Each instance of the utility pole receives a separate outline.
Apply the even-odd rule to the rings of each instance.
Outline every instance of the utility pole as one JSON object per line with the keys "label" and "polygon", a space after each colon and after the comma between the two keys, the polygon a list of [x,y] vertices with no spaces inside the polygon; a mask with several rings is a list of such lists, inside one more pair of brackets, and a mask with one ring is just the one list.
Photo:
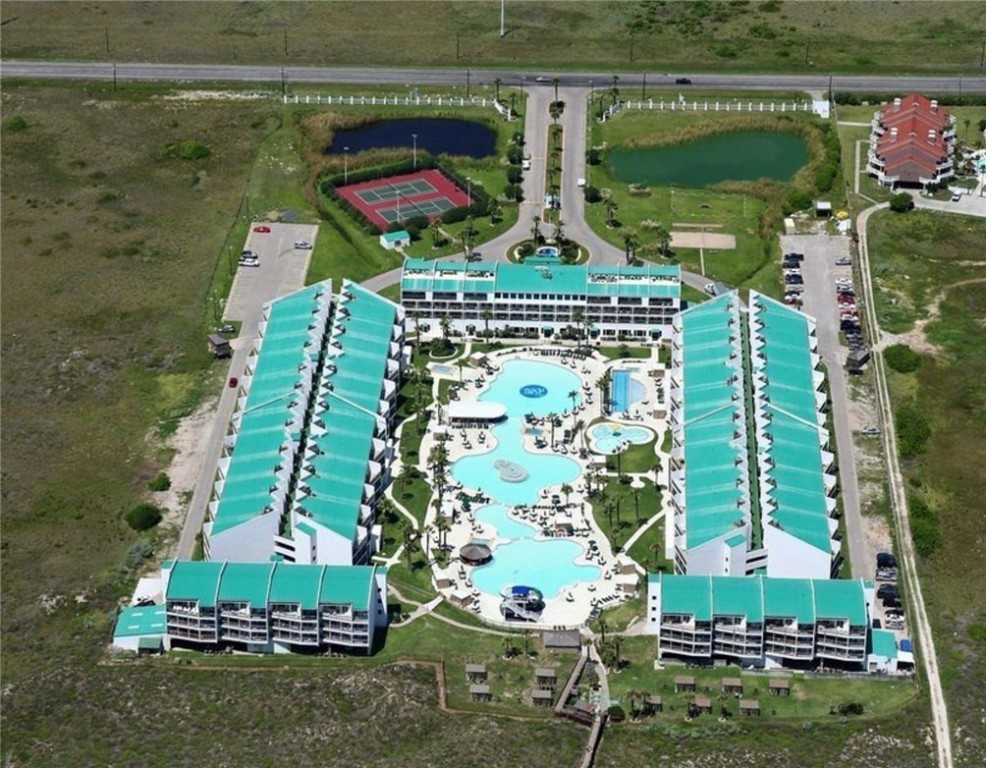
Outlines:
{"label": "utility pole", "polygon": [[502,38],[506,35],[505,18],[505,0],[501,0],[500,27],[500,37]]}
{"label": "utility pole", "polygon": [[643,73],[641,96],[641,101],[643,101],[645,97],[646,85],[646,72]]}
{"label": "utility pole", "polygon": [[834,75],[830,74],[829,79],[829,86],[828,91],[829,99],[830,103],[834,103],[833,84],[833,76]]}
{"label": "utility pole", "polygon": [[113,90],[116,91],[117,89],[117,65],[114,61],[113,66]]}
{"label": "utility pole", "polygon": [[456,32],[455,41],[456,39],[456,59],[458,60],[460,57],[460,36],[458,32]]}
{"label": "utility pole", "polygon": [[807,42],[806,43],[805,58],[804,62],[807,66],[809,64],[810,42],[811,41]]}
{"label": "utility pole", "polygon": [[466,73],[467,77],[467,93],[466,95],[468,99],[470,96],[471,81],[471,77],[470,68],[467,67]]}
{"label": "utility pole", "polygon": [[417,134],[412,132],[413,148],[413,170],[416,170],[417,164]]}
{"label": "utility pole", "polygon": [[630,47],[629,45],[629,59],[631,63],[634,61],[634,35],[632,30],[629,36]]}
{"label": "utility pole", "polygon": [[288,46],[287,31],[286,28],[283,32],[283,51],[285,56],[289,55],[288,54]]}
{"label": "utility pole", "polygon": [[282,64],[281,71],[281,77],[282,97],[286,98],[286,77],[285,68]]}
{"label": "utility pole", "polygon": [[110,44],[109,37],[108,28],[104,28],[105,46],[106,53],[109,54],[110,52]]}

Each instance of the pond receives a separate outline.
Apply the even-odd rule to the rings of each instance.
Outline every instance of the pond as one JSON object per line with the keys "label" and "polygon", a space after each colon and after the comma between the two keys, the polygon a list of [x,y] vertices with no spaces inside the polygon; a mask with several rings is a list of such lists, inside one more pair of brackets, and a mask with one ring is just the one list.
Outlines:
{"label": "pond", "polygon": [[496,135],[494,131],[480,122],[457,119],[425,118],[403,118],[377,121],[356,128],[337,131],[327,154],[341,154],[347,146],[351,154],[377,148],[413,148],[416,134],[417,148],[434,155],[446,154],[480,159],[495,154]]}
{"label": "pond", "polygon": [[608,161],[613,175],[622,182],[652,184],[662,186],[706,187],[725,181],[754,181],[761,179],[788,181],[809,161],[807,145],[801,137],[782,133],[746,131],[711,136],[684,144],[666,147],[623,149],[618,147],[610,151]]}

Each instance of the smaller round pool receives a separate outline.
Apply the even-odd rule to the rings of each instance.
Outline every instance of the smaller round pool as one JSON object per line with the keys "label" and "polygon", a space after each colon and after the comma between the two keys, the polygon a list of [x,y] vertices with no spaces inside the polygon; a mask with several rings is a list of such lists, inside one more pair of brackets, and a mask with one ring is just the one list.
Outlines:
{"label": "smaller round pool", "polygon": [[552,246],[541,246],[536,251],[536,256],[546,258],[558,258],[560,254],[559,248]]}
{"label": "smaller round pool", "polygon": [[598,425],[591,430],[589,434],[596,452],[607,454],[614,454],[624,449],[629,444],[643,444],[649,442],[653,437],[653,433],[647,428],[636,426],[625,426],[613,423],[606,423]]}

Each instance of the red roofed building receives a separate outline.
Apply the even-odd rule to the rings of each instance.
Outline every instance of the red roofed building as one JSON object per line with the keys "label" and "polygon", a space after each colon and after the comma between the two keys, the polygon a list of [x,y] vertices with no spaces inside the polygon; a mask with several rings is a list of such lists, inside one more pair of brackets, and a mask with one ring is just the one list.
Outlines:
{"label": "red roofed building", "polygon": [[953,160],[955,137],[955,119],[934,100],[930,100],[918,94],[912,94],[888,103],[874,114],[868,157],[868,172],[884,185],[924,186],[939,183],[954,176]]}

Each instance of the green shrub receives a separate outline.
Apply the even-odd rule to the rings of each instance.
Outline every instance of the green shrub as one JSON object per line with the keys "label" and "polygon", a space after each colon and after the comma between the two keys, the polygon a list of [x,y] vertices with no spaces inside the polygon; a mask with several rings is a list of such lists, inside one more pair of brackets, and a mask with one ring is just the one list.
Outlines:
{"label": "green shrub", "polygon": [[615,723],[623,722],[626,718],[626,714],[620,705],[613,704],[608,711],[609,719]]}
{"label": "green shrub", "polygon": [[535,250],[535,245],[530,241],[526,241],[522,243],[518,249],[518,252],[521,257],[526,257],[534,254]]}
{"label": "green shrub", "polygon": [[920,355],[905,344],[898,344],[888,347],[884,352],[884,358],[887,365],[895,371],[902,373],[911,373],[915,371],[920,367],[922,360]]}
{"label": "green shrub", "polygon": [[162,518],[162,512],[160,508],[153,504],[147,503],[140,503],[128,512],[126,519],[131,528],[137,531],[149,530],[158,524]]}
{"label": "green shrub", "polygon": [[889,201],[890,209],[895,212],[900,213],[908,212],[914,208],[914,202],[911,196],[906,191],[892,195]]}
{"label": "green shrub", "polygon": [[506,176],[509,183],[513,184],[517,184],[521,182],[523,178],[523,174],[521,169],[519,166],[511,165],[506,169]]}
{"label": "green shrub", "polygon": [[507,149],[506,156],[510,165],[520,165],[523,159],[523,150],[518,145],[512,145]]}
{"label": "green shrub", "polygon": [[919,556],[926,558],[931,556],[940,546],[942,541],[941,534],[936,521],[925,518],[911,518],[910,523],[912,540],[915,550]]}
{"label": "green shrub", "polygon": [[510,200],[520,202],[523,198],[523,188],[521,184],[508,183],[504,188],[504,197]]}
{"label": "green shrub", "polygon": [[590,148],[586,154],[586,160],[587,164],[592,165],[596,165],[600,164],[601,160],[601,154],[599,150],[595,148]]}
{"label": "green shrub", "polygon": [[148,482],[148,489],[155,492],[160,492],[169,490],[171,487],[171,482],[170,477],[163,471],[158,473],[158,475]]}
{"label": "green shrub", "polygon": [[895,422],[899,451],[901,458],[913,458],[922,454],[930,437],[932,432],[930,424],[924,412],[912,403],[906,403],[899,407],[895,415]]}
{"label": "green shrub", "polygon": [[849,702],[845,702],[839,705],[838,709],[838,713],[843,716],[854,715],[862,715],[864,712],[864,705],[859,702],[851,701]]}
{"label": "green shrub", "polygon": [[192,140],[187,140],[166,145],[167,154],[172,157],[176,157],[186,160],[195,160],[207,157],[211,154],[211,150],[208,145]]}
{"label": "green shrub", "polygon": [[22,116],[18,115],[13,115],[3,121],[2,126],[2,130],[12,132],[18,132],[26,130],[28,128],[28,124]]}
{"label": "green shrub", "polygon": [[599,189],[594,186],[586,186],[584,189],[584,195],[587,203],[598,203],[601,199],[601,195]]}

